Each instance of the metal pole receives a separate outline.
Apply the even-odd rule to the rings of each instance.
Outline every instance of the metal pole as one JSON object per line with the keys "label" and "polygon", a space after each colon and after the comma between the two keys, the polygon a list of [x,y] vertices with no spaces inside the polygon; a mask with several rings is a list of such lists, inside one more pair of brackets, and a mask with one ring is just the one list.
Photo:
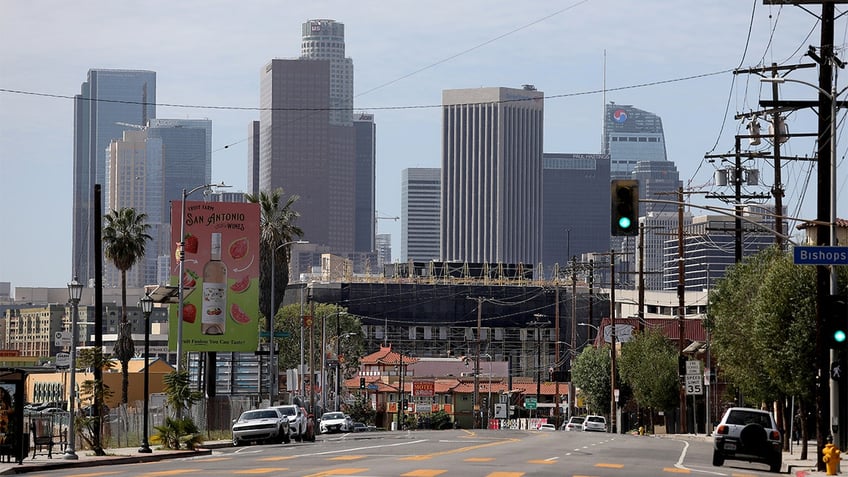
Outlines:
{"label": "metal pole", "polygon": [[71,328],[70,369],[69,404],[68,402],[70,416],[69,421],[69,428],[68,447],[63,457],[66,460],[78,460],[78,456],[75,452],[75,417],[76,411],[75,407],[76,395],[76,350],[78,343],[78,329],[77,325],[78,317],[78,307],[82,286],[75,277],[73,281],[69,284],[69,290],[73,287],[78,287],[78,291],[71,290],[71,294],[75,294],[71,299],[72,307]]}
{"label": "metal pole", "polygon": [[185,251],[185,228],[186,200],[188,193],[184,187],[182,193],[180,227],[180,232],[178,244],[179,248],[179,265],[178,269],[179,273],[178,280],[178,304],[176,358],[176,368],[177,372],[182,370],[183,329],[184,295],[184,286],[183,281],[184,273]]}
{"label": "metal pole", "polygon": [[340,345],[341,341],[340,326],[340,313],[337,313],[336,318],[336,357],[337,367],[336,365],[335,394],[334,407],[335,411],[340,411],[340,398],[339,400],[341,366],[340,355]]}
{"label": "metal pole", "polygon": [[145,320],[145,330],[144,353],[145,365],[144,369],[143,386],[144,399],[143,404],[143,427],[142,444],[138,451],[140,453],[152,453],[148,440],[149,428],[149,374],[150,360],[149,356],[150,328],[150,318],[152,303],[152,299],[147,293],[142,300],[149,301],[149,303],[145,302],[142,303],[142,309]]}
{"label": "metal pole", "polygon": [[[275,322],[275,273],[276,253],[279,247],[273,250],[271,258],[271,277],[270,316],[266,317],[267,321],[268,345],[268,375],[269,387],[268,391],[269,397],[269,406],[274,406],[274,388],[275,380],[274,351],[275,345],[274,340]],[[281,247],[286,245],[282,243]]]}
{"label": "metal pole", "polygon": [[477,301],[477,323],[476,348],[474,378],[474,385],[473,408],[474,415],[473,426],[474,429],[478,428],[477,422],[479,413],[481,409],[479,395],[479,381],[480,363],[481,341],[481,314],[483,298],[478,296]]}
{"label": "metal pole", "polygon": [[611,283],[610,290],[610,303],[611,347],[610,356],[611,360],[610,373],[610,383],[611,387],[610,404],[610,432],[616,433],[616,398],[615,394],[616,388],[616,324],[615,301],[615,251],[611,249],[610,256],[610,279]]}

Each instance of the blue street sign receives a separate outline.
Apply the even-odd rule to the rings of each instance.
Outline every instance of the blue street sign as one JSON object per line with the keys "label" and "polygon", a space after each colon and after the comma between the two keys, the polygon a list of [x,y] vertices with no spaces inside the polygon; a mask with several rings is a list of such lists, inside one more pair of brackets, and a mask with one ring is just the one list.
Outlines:
{"label": "blue street sign", "polygon": [[794,264],[799,265],[848,265],[848,247],[810,246],[796,246],[793,253],[794,259]]}

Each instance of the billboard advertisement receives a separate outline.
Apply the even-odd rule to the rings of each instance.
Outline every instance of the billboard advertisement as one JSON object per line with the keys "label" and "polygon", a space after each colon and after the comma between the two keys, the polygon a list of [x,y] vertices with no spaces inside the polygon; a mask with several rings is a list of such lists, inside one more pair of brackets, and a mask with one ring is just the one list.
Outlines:
{"label": "billboard advertisement", "polygon": [[[184,221],[185,243],[185,254],[182,277],[179,277],[179,265],[180,219],[183,215],[179,200],[171,203],[171,236],[175,258],[171,266],[170,285],[177,286],[181,278],[184,288],[182,334],[184,351],[254,351],[258,348],[259,290],[259,261],[260,213],[259,204],[253,203],[186,201]],[[169,307],[169,348],[176,351],[179,321],[178,313],[179,305]]]}

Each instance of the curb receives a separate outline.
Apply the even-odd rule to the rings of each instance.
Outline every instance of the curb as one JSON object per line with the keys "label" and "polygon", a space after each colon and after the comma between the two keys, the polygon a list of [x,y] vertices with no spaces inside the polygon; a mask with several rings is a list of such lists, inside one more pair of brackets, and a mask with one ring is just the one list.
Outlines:
{"label": "curb", "polygon": [[128,455],[118,455],[86,458],[78,460],[62,460],[61,458],[49,461],[43,461],[36,463],[18,464],[0,471],[0,475],[13,475],[41,471],[47,471],[59,469],[92,467],[104,465],[120,465],[137,463],[154,462],[164,460],[198,456],[212,455],[212,446],[190,451],[168,451],[154,452],[150,454]]}

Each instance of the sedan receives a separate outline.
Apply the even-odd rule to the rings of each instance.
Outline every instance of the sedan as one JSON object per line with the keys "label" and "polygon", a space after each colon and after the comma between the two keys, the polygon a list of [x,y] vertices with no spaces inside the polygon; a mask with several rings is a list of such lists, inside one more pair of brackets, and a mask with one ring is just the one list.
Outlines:
{"label": "sedan", "polygon": [[320,421],[320,433],[341,432],[349,432],[348,418],[342,412],[330,412],[322,414]]}
{"label": "sedan", "polygon": [[584,431],[590,431],[607,432],[606,420],[603,416],[592,415],[586,417],[583,424]]}
{"label": "sedan", "polygon": [[563,425],[563,430],[568,431],[584,431],[584,423],[585,417],[580,417],[572,416],[566,424]]}
{"label": "sedan", "polygon": [[276,409],[261,409],[257,410],[244,411],[238,419],[233,422],[232,431],[232,441],[234,446],[238,446],[257,441],[289,443],[290,439],[289,423],[287,417]]}

